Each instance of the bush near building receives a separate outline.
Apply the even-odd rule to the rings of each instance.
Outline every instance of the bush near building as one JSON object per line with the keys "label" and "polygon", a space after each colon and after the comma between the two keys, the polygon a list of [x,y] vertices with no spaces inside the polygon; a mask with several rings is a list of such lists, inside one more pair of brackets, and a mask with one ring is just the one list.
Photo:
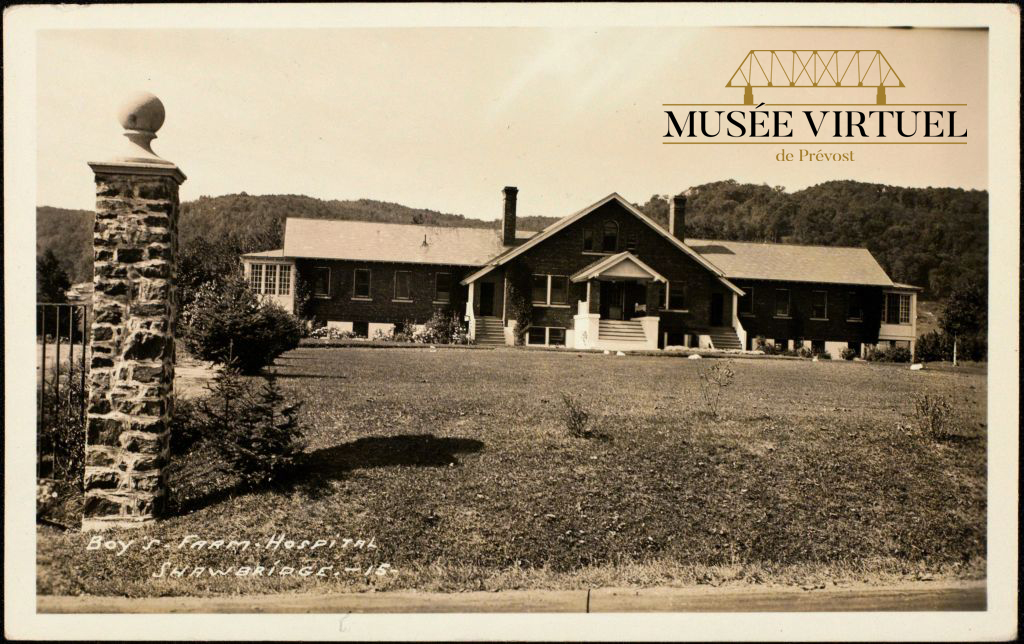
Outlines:
{"label": "bush near building", "polygon": [[297,347],[302,334],[302,321],[274,304],[260,301],[241,277],[229,277],[219,283],[211,282],[199,288],[192,303],[182,312],[182,332],[185,346],[195,357],[221,364],[233,362],[241,372],[249,374],[256,373],[273,362],[280,354]]}

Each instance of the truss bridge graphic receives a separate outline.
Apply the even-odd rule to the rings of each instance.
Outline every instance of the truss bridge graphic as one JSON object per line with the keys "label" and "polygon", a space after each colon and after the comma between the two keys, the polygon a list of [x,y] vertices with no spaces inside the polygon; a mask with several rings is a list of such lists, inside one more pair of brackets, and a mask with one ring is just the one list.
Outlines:
{"label": "truss bridge graphic", "polygon": [[855,88],[876,87],[876,104],[886,105],[886,87],[906,87],[881,50],[750,50],[727,83],[726,87],[744,87],[744,105],[754,105],[753,87]]}

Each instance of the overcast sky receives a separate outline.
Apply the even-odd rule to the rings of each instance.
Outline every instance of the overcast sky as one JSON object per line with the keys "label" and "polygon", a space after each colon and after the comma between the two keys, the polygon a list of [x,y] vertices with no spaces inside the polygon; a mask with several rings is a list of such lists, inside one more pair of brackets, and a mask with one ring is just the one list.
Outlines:
{"label": "overcast sky", "polygon": [[[566,215],[616,190],[632,202],[722,178],[781,186],[794,190],[832,179],[852,179],[909,186],[987,187],[986,143],[987,39],[985,31],[823,29],[715,29],[633,28],[586,30],[526,28],[408,28],[400,29],[180,30],[69,30],[41,32],[38,44],[38,204],[91,209],[94,205],[93,180],[85,161],[106,159],[119,146],[118,101],[138,88],[152,91],[164,101],[168,117],[152,147],[158,154],[177,163],[189,177],[181,191],[182,200],[244,191],[253,194],[294,193],[329,199],[371,198],[487,219],[500,216],[502,185],[518,185],[521,214]],[[740,103],[743,90],[723,87],[748,50],[780,48],[881,49],[907,87],[888,91],[889,103],[958,103],[957,129],[968,127],[968,146],[851,146],[857,161],[843,164],[778,163],[776,146],[661,145],[667,121],[662,103]],[[773,89],[755,91],[757,101],[873,103],[874,88],[829,91]],[[840,145],[816,149],[845,151]]]}

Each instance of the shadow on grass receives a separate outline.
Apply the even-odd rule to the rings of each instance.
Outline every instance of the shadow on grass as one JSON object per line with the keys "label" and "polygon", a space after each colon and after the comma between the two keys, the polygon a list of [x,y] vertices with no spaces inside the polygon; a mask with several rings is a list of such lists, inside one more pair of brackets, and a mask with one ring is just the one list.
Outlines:
{"label": "shadow on grass", "polygon": [[320,498],[331,493],[331,481],[344,479],[348,472],[359,469],[400,466],[423,467],[445,467],[459,462],[456,454],[479,452],[485,444],[476,439],[438,437],[428,434],[389,436],[371,436],[304,454],[290,476],[275,486],[266,486],[258,490],[245,490],[237,485],[225,485],[183,498],[172,496],[170,509],[173,514],[184,514],[196,511],[224,501],[236,494],[245,491],[275,491],[284,492],[299,491],[311,498]]}

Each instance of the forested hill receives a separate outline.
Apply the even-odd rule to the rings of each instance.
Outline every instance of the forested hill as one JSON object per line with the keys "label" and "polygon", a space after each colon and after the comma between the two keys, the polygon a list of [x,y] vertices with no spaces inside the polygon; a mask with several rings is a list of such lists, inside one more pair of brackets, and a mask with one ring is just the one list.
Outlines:
{"label": "forested hill", "polygon": [[[986,191],[945,188],[907,188],[848,181],[831,181],[792,193],[765,185],[741,184],[730,180],[701,185],[687,191],[687,237],[840,246],[867,247],[894,280],[925,287],[927,299],[945,297],[962,277],[974,275],[987,279],[988,195]],[[662,224],[667,226],[668,196],[654,196],[639,208]]]}
{"label": "forested hill", "polygon": [[[985,275],[987,259],[987,192],[940,188],[903,188],[847,181],[830,182],[792,193],[768,186],[721,181],[688,190],[687,235],[691,237],[868,247],[894,279],[926,287],[930,297],[943,297],[961,276],[973,273]],[[366,199],[352,201],[324,200],[298,195],[250,195],[245,194],[205,197],[181,204],[180,242],[186,250],[198,240],[219,240],[242,252],[280,248],[285,217],[323,218],[489,228],[498,227],[498,220],[489,221]],[[74,282],[91,279],[92,211],[39,207],[37,211],[37,254],[52,248]],[[667,196],[654,196],[639,207],[663,225],[667,224]],[[524,230],[539,230],[557,219],[547,217],[519,216],[518,227]]]}

